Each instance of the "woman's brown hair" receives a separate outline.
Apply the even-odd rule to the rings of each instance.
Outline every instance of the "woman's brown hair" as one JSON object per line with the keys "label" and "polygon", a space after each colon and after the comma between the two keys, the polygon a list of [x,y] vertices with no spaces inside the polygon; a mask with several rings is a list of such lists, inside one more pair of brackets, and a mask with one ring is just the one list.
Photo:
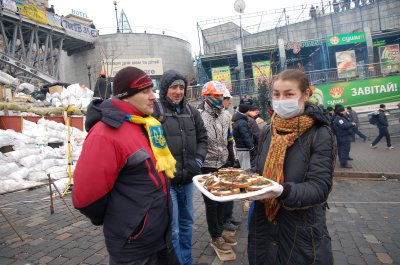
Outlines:
{"label": "woman's brown hair", "polygon": [[288,81],[286,80],[297,82],[302,93],[304,93],[308,88],[310,91],[310,97],[312,94],[312,90],[311,90],[309,81],[306,74],[303,72],[299,70],[295,69],[288,69],[283,71],[277,75],[273,77],[272,85],[278,80],[284,81]]}

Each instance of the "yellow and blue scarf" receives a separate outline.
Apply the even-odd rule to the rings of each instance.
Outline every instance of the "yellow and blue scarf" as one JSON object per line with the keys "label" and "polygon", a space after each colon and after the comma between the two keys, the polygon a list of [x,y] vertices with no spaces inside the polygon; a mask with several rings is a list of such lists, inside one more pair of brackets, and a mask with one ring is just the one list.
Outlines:
{"label": "yellow and blue scarf", "polygon": [[134,115],[126,115],[124,120],[131,122],[135,124],[143,124],[149,137],[152,151],[157,162],[156,165],[156,169],[159,171],[165,171],[166,175],[170,178],[174,178],[174,174],[176,170],[175,166],[176,162],[169,149],[165,138],[163,134],[163,130],[160,122],[156,119],[150,116],[146,117],[142,117]]}

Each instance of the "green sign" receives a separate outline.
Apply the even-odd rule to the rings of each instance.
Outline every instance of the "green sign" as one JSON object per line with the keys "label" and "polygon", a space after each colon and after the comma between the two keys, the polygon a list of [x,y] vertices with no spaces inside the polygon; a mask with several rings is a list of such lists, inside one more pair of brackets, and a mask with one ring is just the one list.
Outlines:
{"label": "green sign", "polygon": [[344,34],[340,34],[332,36],[328,36],[327,39],[327,45],[330,46],[336,46],[349,44],[353,44],[362,42],[366,42],[366,36],[365,32],[355,32],[357,33]]}
{"label": "green sign", "polygon": [[400,76],[392,76],[388,77],[365,80],[360,80],[349,82],[345,82],[329,84],[318,85],[311,87],[311,88],[319,101],[323,102],[325,107],[332,106],[339,104],[355,107],[373,105],[384,103],[396,102],[400,101]]}
{"label": "green sign", "polygon": [[377,47],[381,46],[386,45],[386,40],[377,40],[373,42],[373,46],[376,47]]}

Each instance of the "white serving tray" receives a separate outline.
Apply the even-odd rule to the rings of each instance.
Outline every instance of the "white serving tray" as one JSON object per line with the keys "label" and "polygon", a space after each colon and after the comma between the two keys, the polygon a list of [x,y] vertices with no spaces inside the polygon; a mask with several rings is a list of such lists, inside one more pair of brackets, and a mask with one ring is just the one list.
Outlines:
{"label": "white serving tray", "polygon": [[244,199],[263,194],[267,192],[272,190],[276,185],[280,185],[276,182],[271,180],[269,180],[272,184],[273,185],[267,187],[260,190],[237,194],[226,196],[216,196],[211,193],[206,189],[204,188],[202,184],[198,182],[198,179],[202,177],[211,174],[204,174],[202,175],[197,175],[193,177],[193,182],[199,191],[213,201],[224,202],[236,200],[240,200]]}

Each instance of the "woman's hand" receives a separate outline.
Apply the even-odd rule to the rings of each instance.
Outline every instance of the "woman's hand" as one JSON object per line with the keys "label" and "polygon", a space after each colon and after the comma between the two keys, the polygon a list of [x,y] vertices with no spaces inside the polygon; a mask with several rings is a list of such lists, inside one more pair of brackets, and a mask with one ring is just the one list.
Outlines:
{"label": "woman's hand", "polygon": [[261,200],[265,199],[276,198],[280,196],[282,194],[283,190],[283,186],[279,184],[274,186],[269,190],[262,194],[255,196],[247,198],[247,199],[252,200]]}

